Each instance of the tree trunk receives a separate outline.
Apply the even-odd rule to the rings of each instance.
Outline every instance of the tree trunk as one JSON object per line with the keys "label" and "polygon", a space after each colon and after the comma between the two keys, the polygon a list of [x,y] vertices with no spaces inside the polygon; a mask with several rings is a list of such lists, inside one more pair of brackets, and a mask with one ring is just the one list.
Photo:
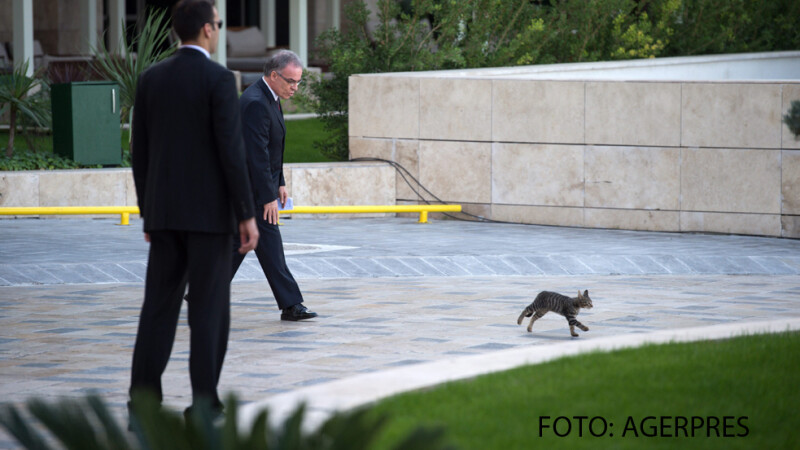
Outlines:
{"label": "tree trunk", "polygon": [[9,112],[9,130],[8,145],[6,151],[6,157],[11,158],[13,154],[13,149],[16,127],[16,108],[12,105]]}

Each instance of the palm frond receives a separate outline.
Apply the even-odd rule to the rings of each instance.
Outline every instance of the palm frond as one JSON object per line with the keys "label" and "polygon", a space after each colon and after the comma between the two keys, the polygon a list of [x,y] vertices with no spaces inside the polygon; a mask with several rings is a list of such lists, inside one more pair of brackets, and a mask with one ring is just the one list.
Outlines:
{"label": "palm frond", "polygon": [[51,448],[41,434],[23,418],[19,411],[12,405],[6,405],[0,412],[0,424],[21,444],[27,449],[32,450],[48,450]]}
{"label": "palm frond", "polygon": [[124,54],[112,53],[100,39],[99,47],[94,50],[97,55],[94,64],[95,70],[112,80],[117,82],[120,87],[121,115],[122,122],[126,122],[134,102],[137,82],[140,74],[153,64],[171,55],[175,50],[174,45],[162,50],[169,39],[169,26],[165,10],[148,14],[140,33],[130,41],[123,34],[117,47],[124,50]]}

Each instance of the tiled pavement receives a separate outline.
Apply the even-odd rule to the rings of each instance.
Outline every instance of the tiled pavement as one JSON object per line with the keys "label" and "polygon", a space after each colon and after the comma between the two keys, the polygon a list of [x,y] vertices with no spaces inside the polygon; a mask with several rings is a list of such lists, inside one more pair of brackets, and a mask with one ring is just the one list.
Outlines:
{"label": "tiled pavement", "polygon": [[[588,289],[596,307],[578,316],[591,329],[580,340],[639,335],[651,331],[800,317],[800,241],[738,236],[654,233],[442,221],[418,224],[412,219],[287,219],[282,229],[290,266],[301,284],[308,306],[321,315],[317,320],[299,323],[282,322],[254,257],[249,255],[233,286],[233,320],[230,346],[220,386],[222,392],[234,392],[247,403],[360,375],[450,358],[540,346],[546,350],[571,341],[565,319],[551,314],[536,323],[532,334],[514,323],[519,313],[538,291],[546,289],[573,295],[579,289]],[[91,390],[101,393],[122,417],[147,255],[140,222],[124,228],[111,219],[0,219],[0,400],[17,404],[32,396],[50,397],[76,396]],[[164,380],[167,404],[181,409],[190,402],[187,371],[188,330],[183,319]],[[0,432],[0,448],[14,448],[8,437]]]}

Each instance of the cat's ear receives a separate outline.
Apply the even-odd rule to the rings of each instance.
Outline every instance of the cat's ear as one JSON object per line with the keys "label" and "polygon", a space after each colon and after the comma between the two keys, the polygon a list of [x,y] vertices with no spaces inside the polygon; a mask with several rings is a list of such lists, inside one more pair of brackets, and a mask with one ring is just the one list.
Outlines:
{"label": "cat's ear", "polygon": [[588,297],[589,295],[588,290],[585,290],[583,295],[584,297]]}
{"label": "cat's ear", "polygon": [[580,291],[579,289],[578,294],[578,298],[583,298],[583,296]]}

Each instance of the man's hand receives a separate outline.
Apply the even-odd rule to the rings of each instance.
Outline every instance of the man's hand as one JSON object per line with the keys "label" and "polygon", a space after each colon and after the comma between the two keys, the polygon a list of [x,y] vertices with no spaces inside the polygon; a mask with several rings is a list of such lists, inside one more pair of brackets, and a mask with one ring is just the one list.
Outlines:
{"label": "man's hand", "polygon": [[273,201],[264,205],[264,211],[263,220],[264,220],[273,225],[278,225],[278,201],[277,199]]}
{"label": "man's hand", "polygon": [[149,233],[144,233],[144,238],[147,243],[150,243],[151,241],[151,239]]}
{"label": "man's hand", "polygon": [[240,254],[245,254],[250,251],[255,249],[258,243],[259,235],[256,224],[255,217],[239,222],[240,246],[238,250]]}
{"label": "man's hand", "polygon": [[281,207],[285,207],[287,199],[288,199],[288,192],[285,186],[280,186],[279,189],[279,199]]}

